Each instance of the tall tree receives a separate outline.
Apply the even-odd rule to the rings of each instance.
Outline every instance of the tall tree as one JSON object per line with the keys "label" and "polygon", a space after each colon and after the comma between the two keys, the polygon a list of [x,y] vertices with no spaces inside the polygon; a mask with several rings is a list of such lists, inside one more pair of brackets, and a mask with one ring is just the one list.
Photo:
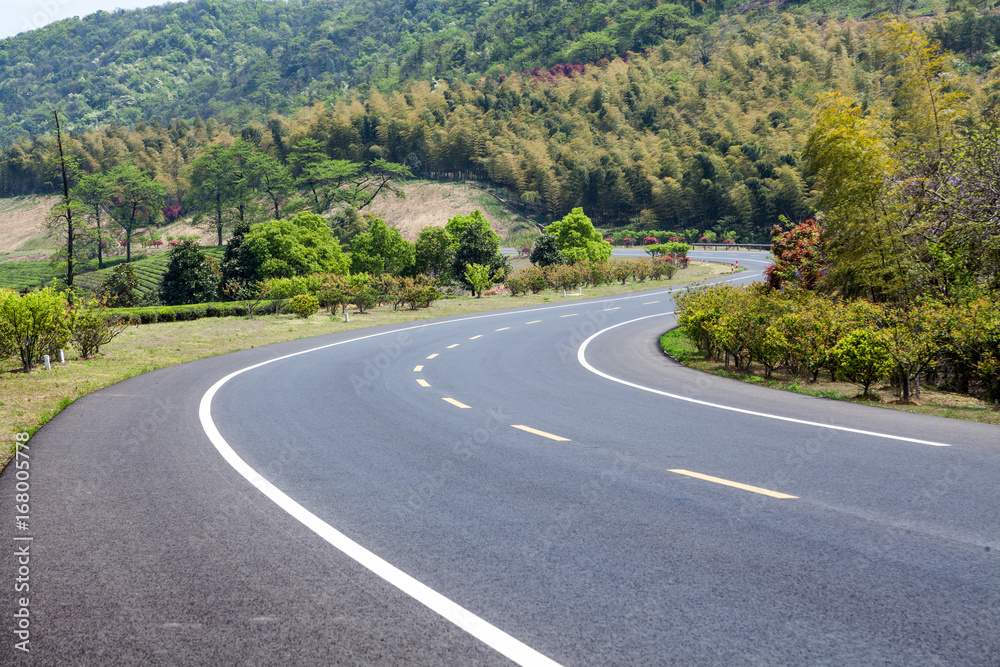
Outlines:
{"label": "tall tree", "polygon": [[137,231],[151,225],[156,219],[164,203],[166,192],[164,187],[132,163],[122,163],[108,173],[108,181],[111,193],[112,217],[125,233],[126,261],[131,263],[131,245],[133,234]]}
{"label": "tall tree", "polygon": [[207,219],[210,226],[215,228],[219,247],[223,244],[223,234],[233,217],[233,208],[239,201],[242,195],[239,172],[234,161],[234,152],[232,147],[221,144],[213,144],[192,163],[190,169],[190,179],[192,186],[188,194],[188,204],[195,210],[194,220],[198,223]]}
{"label": "tall tree", "polygon": [[71,161],[65,153],[58,111],[54,111],[58,157],[58,165],[61,183],[62,197],[60,204],[54,208],[50,218],[50,224],[58,224],[66,241],[65,249],[56,256],[66,261],[66,273],[65,282],[70,291],[71,296],[74,280],[76,255],[79,249],[75,246],[79,232],[80,220],[78,215],[74,221],[74,213],[78,212],[79,205],[70,195],[70,178],[75,170]]}
{"label": "tall tree", "polygon": [[111,204],[111,186],[106,176],[102,173],[95,173],[80,178],[72,192],[72,197],[81,205],[81,214],[95,223],[95,236],[97,248],[98,269],[103,269],[103,255],[105,240],[102,224],[102,216]]}

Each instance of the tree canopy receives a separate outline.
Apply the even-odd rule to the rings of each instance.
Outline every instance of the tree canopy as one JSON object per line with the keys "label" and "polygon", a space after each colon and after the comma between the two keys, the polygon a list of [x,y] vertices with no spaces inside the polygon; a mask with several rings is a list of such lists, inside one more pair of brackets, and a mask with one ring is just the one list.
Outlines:
{"label": "tree canopy", "polygon": [[348,273],[349,263],[323,217],[310,212],[301,212],[289,220],[275,220],[254,225],[243,236],[241,247],[260,265],[260,278],[287,278],[315,273],[334,273],[343,275]]}

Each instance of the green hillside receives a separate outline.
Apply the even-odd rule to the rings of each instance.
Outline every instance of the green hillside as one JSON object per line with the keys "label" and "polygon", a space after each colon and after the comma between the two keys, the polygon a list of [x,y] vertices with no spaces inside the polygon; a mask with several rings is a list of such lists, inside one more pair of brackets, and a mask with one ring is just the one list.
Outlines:
{"label": "green hillside", "polygon": [[[266,0],[201,0],[130,11],[100,12],[78,19],[68,19],[0,42],[0,145],[23,135],[49,132],[51,105],[63,105],[71,129],[86,129],[100,124],[127,125],[155,120],[165,124],[173,118],[213,117],[223,123],[241,125],[253,119],[265,121],[270,113],[290,114],[313,100],[340,97],[346,87],[376,87],[386,93],[412,81],[437,79],[470,81],[565,63],[584,63],[656,47],[666,40],[681,42],[690,35],[711,35],[711,28],[721,17],[739,15],[767,21],[779,9],[807,19],[871,16],[884,11],[926,14],[940,5],[932,2],[833,0],[758,2],[716,0],[664,3],[657,0],[579,0],[545,4],[530,0],[471,2],[467,0],[316,0],[305,2]],[[969,5],[952,2],[946,6],[964,19],[945,44],[977,59],[994,48],[1000,29],[998,19],[983,10],[993,2]]]}
{"label": "green hillside", "polygon": [[[781,215],[793,220],[810,216],[821,194],[801,155],[818,99],[833,90],[856,96],[869,106],[892,108],[900,91],[897,65],[879,41],[882,9],[924,14],[911,23],[954,52],[947,54],[948,78],[981,110],[997,92],[996,45],[1000,27],[993,3],[951,3],[937,16],[923,3],[796,2],[750,3],[567,2],[542,8],[521,0],[486,3],[357,3],[352,0],[285,3],[260,0],[205,0],[135,12],[101,13],[0,42],[0,96],[9,139],[25,129],[47,131],[50,103],[62,100],[66,124],[78,129],[67,138],[67,150],[85,173],[101,172],[129,159],[162,183],[173,206],[180,206],[191,189],[190,164],[213,143],[228,144],[237,136],[292,167],[312,149],[332,159],[366,163],[379,157],[408,166],[417,178],[471,180],[502,188],[504,200],[537,222],[551,222],[579,205],[603,228],[668,229],[695,238],[708,231],[745,241],[764,242]],[[0,150],[0,196],[51,191],[51,136],[23,134]]]}

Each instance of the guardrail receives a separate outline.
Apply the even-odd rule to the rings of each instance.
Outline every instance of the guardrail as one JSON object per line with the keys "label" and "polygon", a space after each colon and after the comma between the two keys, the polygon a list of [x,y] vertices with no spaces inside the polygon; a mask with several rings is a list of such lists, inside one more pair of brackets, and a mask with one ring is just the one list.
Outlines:
{"label": "guardrail", "polygon": [[691,243],[692,249],[696,249],[730,250],[734,249],[759,250],[770,250],[772,245],[768,244],[727,243]]}

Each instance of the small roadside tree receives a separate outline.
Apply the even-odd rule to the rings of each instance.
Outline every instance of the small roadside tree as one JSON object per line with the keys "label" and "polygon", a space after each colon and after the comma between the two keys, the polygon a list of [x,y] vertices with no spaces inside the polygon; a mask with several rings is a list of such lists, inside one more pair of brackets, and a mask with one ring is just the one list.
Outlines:
{"label": "small roadside tree", "polygon": [[170,251],[170,261],[166,272],[163,276],[159,289],[159,296],[162,302],[168,305],[176,305],[198,303],[214,300],[218,296],[221,273],[218,262],[213,258],[207,257],[194,241],[184,241]]}
{"label": "small roadside tree", "polygon": [[536,239],[534,246],[531,251],[529,258],[532,264],[541,267],[565,263],[565,259],[559,248],[558,241],[555,236],[549,233],[544,233]]}
{"label": "small roadside tree", "polygon": [[569,263],[574,263],[579,261],[598,262],[606,262],[610,258],[612,249],[610,243],[606,242],[594,227],[591,221],[584,213],[582,208],[576,207],[562,219],[551,224],[546,229],[546,233],[552,235],[556,240],[560,251]]}

